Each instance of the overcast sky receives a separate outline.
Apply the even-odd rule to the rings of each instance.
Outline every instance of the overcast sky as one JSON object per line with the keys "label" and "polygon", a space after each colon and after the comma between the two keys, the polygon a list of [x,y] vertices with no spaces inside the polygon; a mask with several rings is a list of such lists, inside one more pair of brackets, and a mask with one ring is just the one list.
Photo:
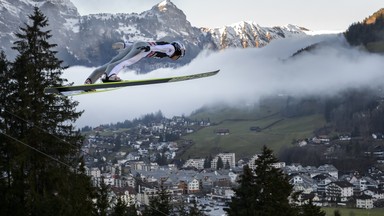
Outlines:
{"label": "overcast sky", "polygon": [[[194,27],[220,27],[242,21],[253,21],[262,26],[271,26],[293,24],[305,27],[311,30],[343,30],[347,29],[349,25],[355,22],[361,21],[384,6],[383,0],[171,0],[174,4],[186,14],[187,18]],[[81,15],[93,13],[130,13],[134,12],[139,13],[150,9],[155,5],[161,2],[161,0],[71,0],[75,5]]]}

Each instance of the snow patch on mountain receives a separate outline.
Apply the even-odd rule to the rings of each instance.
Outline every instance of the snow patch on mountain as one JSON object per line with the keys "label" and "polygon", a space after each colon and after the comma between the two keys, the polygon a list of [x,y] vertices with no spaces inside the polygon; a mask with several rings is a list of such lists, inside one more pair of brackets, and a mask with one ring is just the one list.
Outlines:
{"label": "snow patch on mountain", "polygon": [[167,7],[172,6],[174,6],[173,3],[172,4],[169,0],[165,0],[165,1],[159,3],[157,6],[159,9],[159,11],[164,12],[167,10]]}
{"label": "snow patch on mountain", "polygon": [[211,34],[212,38],[216,45],[219,49],[223,49],[231,47],[240,47],[244,48],[249,47],[262,47],[268,44],[272,40],[276,39],[292,37],[297,36],[302,36],[306,35],[306,29],[298,26],[289,24],[289,25],[278,27],[262,27],[258,24],[254,22],[249,22],[244,21],[232,24],[221,28],[207,29],[202,30]]}

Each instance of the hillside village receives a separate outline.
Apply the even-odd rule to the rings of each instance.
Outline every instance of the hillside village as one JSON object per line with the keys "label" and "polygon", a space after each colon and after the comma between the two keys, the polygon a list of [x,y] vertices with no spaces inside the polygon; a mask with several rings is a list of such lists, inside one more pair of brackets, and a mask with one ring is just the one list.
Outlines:
{"label": "hillside village", "polygon": [[[139,206],[149,203],[149,199],[157,194],[160,185],[164,186],[172,196],[174,202],[197,200],[202,210],[207,211],[220,211],[233,194],[232,187],[236,187],[236,182],[242,171],[242,166],[248,164],[250,168],[255,169],[254,162],[257,158],[257,154],[250,159],[236,158],[236,154],[226,152],[220,153],[211,158],[191,158],[185,161],[176,160],[177,156],[185,151],[194,142],[186,140],[180,142],[179,138],[202,128],[211,126],[210,120],[193,120],[183,117],[173,117],[172,119],[160,118],[129,124],[129,129],[124,130],[115,126],[101,126],[93,129],[85,128],[86,139],[82,149],[86,157],[86,169],[94,185],[100,185],[101,180],[111,188],[110,200],[116,200],[120,196],[127,204]],[[324,164],[317,167],[298,164],[288,164],[281,162],[275,164],[276,168],[281,168],[289,177],[295,191],[302,192],[296,204],[302,205],[311,199],[314,204],[321,206],[344,206],[368,209],[384,206],[384,170],[382,164],[384,160],[384,151],[381,147],[371,152],[365,152],[365,154],[375,157],[377,163],[364,173],[347,173],[339,171],[333,164]],[[324,135],[299,141],[296,146],[315,145],[327,146],[332,149],[332,140]],[[231,132],[227,129],[215,130],[215,136],[225,136]],[[347,141],[351,139],[347,134],[339,137],[337,141]],[[373,138],[377,139],[381,138],[380,134],[373,134]]]}

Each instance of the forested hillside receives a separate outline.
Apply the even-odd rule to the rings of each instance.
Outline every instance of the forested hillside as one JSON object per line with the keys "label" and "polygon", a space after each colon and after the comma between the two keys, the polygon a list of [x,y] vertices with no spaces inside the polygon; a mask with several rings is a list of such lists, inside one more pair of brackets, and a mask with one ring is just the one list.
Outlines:
{"label": "forested hillside", "polygon": [[351,45],[357,46],[362,45],[366,47],[369,51],[376,52],[384,52],[384,9],[380,9],[380,10],[364,20],[364,21],[352,24],[345,33],[346,38]]}

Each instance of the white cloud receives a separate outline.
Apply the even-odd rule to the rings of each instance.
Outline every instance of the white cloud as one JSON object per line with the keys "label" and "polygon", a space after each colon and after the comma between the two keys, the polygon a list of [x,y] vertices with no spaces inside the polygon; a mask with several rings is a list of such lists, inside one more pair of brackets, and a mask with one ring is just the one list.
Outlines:
{"label": "white cloud", "polygon": [[[213,77],[175,83],[130,87],[108,92],[73,97],[80,102],[79,108],[86,111],[77,123],[79,127],[87,125],[95,126],[100,124],[111,123],[139,117],[145,114],[156,112],[160,110],[167,116],[188,114],[204,105],[220,102],[231,104],[256,102],[262,96],[281,92],[294,95],[325,93],[330,94],[335,93],[347,87],[369,85],[373,82],[382,80],[383,76],[381,70],[384,65],[383,56],[365,53],[356,48],[349,48],[340,36],[317,36],[302,38],[278,40],[261,49],[231,49],[213,53],[203,53],[189,64],[176,70],[165,68],[157,70],[145,75],[137,75],[133,72],[120,74],[123,79],[143,79],[155,77],[166,77],[205,72],[217,69],[221,69],[220,73]],[[91,72],[93,68],[77,67],[72,67],[65,72],[64,76],[78,84],[82,83]],[[329,44],[308,54],[289,58],[296,51],[309,45],[326,39]]]}

